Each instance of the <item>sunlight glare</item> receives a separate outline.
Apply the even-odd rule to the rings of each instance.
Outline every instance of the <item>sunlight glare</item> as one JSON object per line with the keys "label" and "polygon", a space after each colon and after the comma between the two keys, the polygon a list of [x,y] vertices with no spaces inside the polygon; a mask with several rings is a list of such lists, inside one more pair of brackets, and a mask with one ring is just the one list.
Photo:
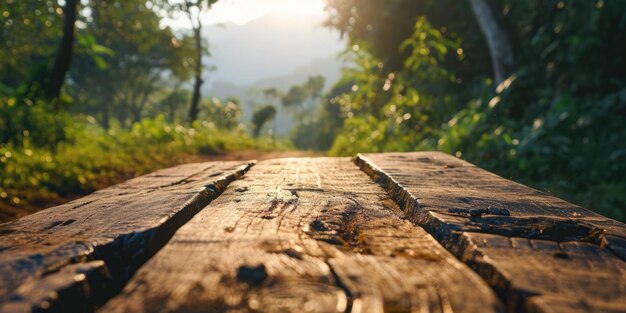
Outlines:
{"label": "sunlight glare", "polygon": [[[324,16],[325,0],[222,0],[215,3],[204,19],[204,25],[226,23],[233,23],[238,25],[242,25],[252,20],[256,19],[273,12],[287,13],[291,15],[302,16],[311,15]],[[175,28],[187,28],[187,22],[183,17],[182,19],[167,23]]]}

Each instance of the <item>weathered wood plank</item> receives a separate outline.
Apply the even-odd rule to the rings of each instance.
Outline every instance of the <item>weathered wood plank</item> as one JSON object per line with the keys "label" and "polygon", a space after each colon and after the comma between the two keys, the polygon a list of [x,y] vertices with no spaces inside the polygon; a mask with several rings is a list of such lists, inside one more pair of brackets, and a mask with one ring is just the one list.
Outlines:
{"label": "weathered wood plank", "polygon": [[[626,246],[626,229],[625,225],[533,189],[507,180],[443,153],[431,152],[368,154],[357,156],[356,163],[395,198],[403,209],[406,218],[423,227],[459,258],[474,268],[498,293],[505,302],[509,311],[521,311],[530,306],[536,311],[553,311],[568,312],[569,308],[584,300],[588,308],[601,311],[605,307],[621,307],[626,312],[626,263],[622,260]],[[570,299],[566,306],[561,299]]]}
{"label": "weathered wood plank", "polygon": [[64,312],[90,312],[98,305],[103,303],[107,298],[110,289],[115,283],[112,279],[104,262],[99,260],[67,265],[55,272],[37,278],[27,279],[13,292],[11,300],[0,304],[0,312],[20,312],[41,311]]}
{"label": "weathered wood plank", "polygon": [[[27,216],[18,220],[0,225],[0,311],[28,311],[37,309],[67,307],[63,295],[71,296],[74,307],[87,307],[120,289],[129,276],[150,256],[166,243],[175,231],[212,200],[231,182],[241,176],[252,165],[239,162],[216,162],[184,165],[155,172],[97,192],[72,202]],[[83,289],[85,278],[92,275],[104,278],[96,280],[98,284]],[[102,260],[99,266],[85,267],[80,264],[88,260]],[[78,263],[82,271],[75,274],[72,263]],[[86,290],[94,291],[79,297],[75,293]],[[75,290],[68,294],[62,290]]]}
{"label": "weathered wood plank", "polygon": [[316,159],[285,159],[260,162],[243,178],[235,182],[215,201],[177,231],[169,243],[144,265],[129,282],[125,289],[102,308],[101,312],[246,311],[289,312],[414,312],[495,312],[501,307],[493,291],[475,273],[458,261],[421,228],[401,218],[399,209],[385,192],[347,159],[320,158]]}

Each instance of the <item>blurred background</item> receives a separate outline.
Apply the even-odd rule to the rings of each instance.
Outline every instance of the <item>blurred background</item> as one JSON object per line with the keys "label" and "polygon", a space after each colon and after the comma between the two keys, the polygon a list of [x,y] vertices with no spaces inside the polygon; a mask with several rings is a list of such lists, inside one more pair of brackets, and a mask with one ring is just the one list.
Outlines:
{"label": "blurred background", "polygon": [[289,156],[350,156],[362,152],[441,150],[508,178],[538,188],[613,218],[626,221],[626,1],[614,0],[145,0],[0,0],[0,222],[56,205],[141,174],[185,162]]}

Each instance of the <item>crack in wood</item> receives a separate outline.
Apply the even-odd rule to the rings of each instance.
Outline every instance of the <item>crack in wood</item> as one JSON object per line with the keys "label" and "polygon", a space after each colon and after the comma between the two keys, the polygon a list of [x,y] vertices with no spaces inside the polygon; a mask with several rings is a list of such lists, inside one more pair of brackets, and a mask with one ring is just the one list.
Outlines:
{"label": "crack in wood", "polygon": [[[554,312],[613,310],[618,307],[624,308],[626,304],[623,300],[626,278],[626,268],[623,262],[626,256],[626,233],[624,225],[532,189],[506,180],[442,153],[425,152],[421,153],[359,155],[352,161],[389,193],[402,210],[406,219],[424,228],[462,261],[469,265],[491,285],[505,303],[509,312],[522,312],[531,307],[537,312],[552,312],[552,305],[560,309]],[[590,306],[586,309],[576,299],[589,299]]]}
{"label": "crack in wood", "polygon": [[[179,230],[168,244],[144,265],[122,291],[102,308],[101,312],[159,311],[166,307],[168,311],[197,311],[218,302],[220,310],[278,312],[381,312],[385,311],[408,312],[443,312],[450,309],[461,312],[497,312],[501,306],[492,290],[475,274],[455,259],[422,229],[402,219],[386,193],[346,158],[336,159],[274,159],[260,162],[245,178],[234,183],[231,188]],[[189,289],[199,290],[190,297]],[[245,197],[238,191],[246,188]]]}
{"label": "crack in wood", "polygon": [[[605,246],[606,238],[606,230],[579,219],[563,219],[546,216],[524,217],[512,217],[509,210],[504,208],[489,207],[485,208],[470,209],[450,208],[446,211],[452,216],[458,217],[458,223],[452,224],[441,224],[438,228],[448,228],[452,231],[464,231],[486,233],[511,237],[517,237],[531,239],[540,239],[558,242],[563,241],[575,241],[588,242],[601,246]],[[412,194],[401,184],[374,164],[359,156],[353,160],[362,170],[385,189],[406,214],[407,218],[421,226],[428,228],[429,224],[434,222],[432,215],[446,214],[441,212],[433,213],[429,212],[428,207],[424,206],[420,200]],[[467,203],[471,202],[470,198],[460,197],[460,201]]]}
{"label": "crack in wood", "polygon": [[331,263],[328,258],[325,261],[325,262],[329,268],[331,273],[335,280],[335,285],[340,288],[343,292],[343,298],[340,293],[339,300],[337,303],[336,308],[337,312],[360,312],[363,310],[353,310],[353,305],[354,297],[351,292],[349,287],[342,281],[341,277],[337,274],[336,270]]}
{"label": "crack in wood", "polygon": [[[203,188],[187,201],[173,214],[166,217],[155,226],[128,233],[120,233],[111,238],[94,239],[93,241],[80,241],[68,242],[58,247],[50,254],[31,254],[27,258],[19,257],[14,265],[12,258],[3,262],[13,269],[2,269],[4,275],[23,268],[42,266],[34,278],[29,279],[18,288],[0,297],[0,311],[26,311],[53,310],[69,312],[80,311],[90,311],[120,291],[126,282],[139,267],[165,245],[177,230],[222,193],[230,183],[238,179],[248,171],[255,163],[251,162],[217,179]],[[49,230],[74,224],[75,218],[50,222],[43,230]],[[156,189],[182,185],[199,174],[197,173],[175,183],[156,187]],[[47,259],[63,258],[69,256],[65,261],[44,265]],[[82,203],[80,207],[95,201],[95,200]],[[3,232],[3,236],[14,232]],[[0,252],[8,252],[10,247]],[[5,240],[0,236],[0,242]],[[99,193],[106,193],[105,189]]]}
{"label": "crack in wood", "polygon": [[[470,217],[468,225],[480,227],[480,232],[489,233],[511,237],[515,237],[546,240],[558,242],[569,241],[574,241],[587,242],[602,246],[606,234],[606,230],[581,221],[569,219],[559,219],[544,216],[527,218],[513,217]],[[475,231],[467,229],[466,231]]]}

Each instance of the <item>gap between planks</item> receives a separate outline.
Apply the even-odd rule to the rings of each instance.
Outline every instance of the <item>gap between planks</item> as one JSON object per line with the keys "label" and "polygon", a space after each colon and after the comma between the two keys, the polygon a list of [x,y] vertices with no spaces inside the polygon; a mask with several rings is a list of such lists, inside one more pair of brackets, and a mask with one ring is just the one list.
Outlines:
{"label": "gap between planks", "polygon": [[154,172],[96,192],[83,198],[54,208],[50,208],[18,220],[0,225],[0,312],[58,311],[63,312],[91,311],[120,290],[131,275],[148,259],[164,246],[175,232],[221,193],[233,181],[241,177],[255,162],[210,162],[197,164],[187,164]]}
{"label": "gap between planks", "polygon": [[[306,226],[308,230],[305,235],[311,237],[307,240],[299,239],[303,242],[315,241],[325,255],[321,259],[328,269],[324,276],[330,286],[336,287],[337,294],[326,299],[335,304],[335,308],[352,309],[371,309],[372,311],[417,306],[417,302],[429,304],[421,309],[445,310],[458,300],[449,301],[458,293],[448,294],[446,284],[442,289],[436,279],[446,279],[441,277],[443,272],[432,273],[424,268],[422,273],[435,289],[423,288],[424,282],[418,282],[423,287],[413,296],[405,295],[416,291],[405,286],[399,279],[407,277],[353,279],[363,273],[382,271],[389,273],[398,272],[398,268],[408,267],[410,272],[415,265],[413,259],[430,259],[432,254],[424,253],[424,243],[414,243],[415,239],[421,228],[411,225],[396,224],[396,219],[408,218],[418,225],[423,226],[460,259],[475,269],[500,295],[507,305],[508,311],[522,311],[526,309],[535,312],[557,312],[599,310],[623,311],[624,303],[610,300],[624,291],[624,278],[623,263],[615,262],[615,257],[611,252],[619,253],[623,251],[622,238],[623,229],[612,221],[560,200],[550,197],[531,205],[529,210],[523,215],[525,206],[519,204],[529,198],[528,187],[519,185],[507,186],[509,192],[520,192],[520,199],[503,203],[494,198],[493,194],[483,198],[465,195],[448,199],[456,204],[452,205],[440,199],[426,198],[421,204],[416,195],[420,194],[416,186],[421,186],[427,192],[433,182],[444,186],[451,185],[440,193],[444,198],[451,193],[475,192],[481,188],[488,190],[494,183],[494,175],[462,163],[451,157],[436,153],[429,153],[414,157],[410,154],[405,154],[403,158],[394,157],[396,163],[405,159],[421,159],[422,165],[426,165],[427,172],[413,172],[414,167],[404,168],[400,166],[383,166],[384,157],[379,158],[377,163],[392,175],[385,172],[374,163],[365,164],[366,159],[360,155],[356,160],[360,167],[385,188],[394,199],[386,197],[373,205],[375,209],[385,212],[397,212],[390,218],[394,221],[389,225],[380,226],[382,216],[370,216],[363,221],[363,214],[356,214],[358,223],[354,222],[354,210],[350,209],[354,194],[354,190],[358,190],[357,195],[366,199],[371,191],[364,191],[354,184],[356,180],[360,184],[361,178],[335,186],[325,186],[323,171],[317,171],[307,174],[310,169],[304,169],[303,181],[298,180],[294,183],[278,182],[275,187],[276,195],[269,204],[270,211],[276,210],[287,195],[280,195],[281,189],[298,198],[300,194],[309,196],[326,192],[331,199],[348,197],[330,207],[338,206],[341,218],[334,215],[326,224],[323,218],[315,219]],[[19,245],[35,247],[44,253],[33,253],[29,255],[57,258],[50,264],[38,265],[42,268],[32,274],[36,279],[22,284],[19,277],[16,281],[21,283],[17,289],[18,297],[13,296],[12,306],[3,308],[21,308],[38,303],[56,306],[63,304],[65,299],[70,298],[74,300],[82,298],[82,302],[72,304],[76,308],[80,305],[92,306],[105,300],[96,292],[88,293],[88,289],[95,291],[108,289],[112,286],[101,286],[103,282],[107,284],[111,273],[128,277],[140,264],[136,255],[132,255],[131,259],[135,258],[131,265],[126,264],[122,271],[118,265],[112,266],[101,261],[89,261],[117,253],[121,250],[132,251],[145,244],[144,238],[154,236],[154,231],[148,231],[142,235],[126,237],[126,242],[111,242],[109,237],[82,243],[67,241],[68,245],[59,247],[51,254],[49,250],[41,250],[42,243],[40,239],[30,242],[11,243],[10,239],[25,240],[14,235],[17,225],[9,223],[1,226],[0,246],[6,247],[0,254],[0,260],[5,261],[6,252],[12,253]],[[257,288],[256,281],[262,278],[260,286],[273,279],[267,267],[262,268],[245,265],[234,270],[236,283],[242,283],[252,289]],[[204,184],[211,177],[217,177],[214,173],[202,175],[196,174],[178,178],[166,184],[158,181],[155,186],[162,189],[197,186]],[[104,190],[93,194],[101,198],[138,195],[131,181],[111,188],[116,192]],[[453,175],[451,181],[436,180],[438,176],[461,171],[458,164],[482,173],[475,180],[467,181]],[[177,229],[191,219],[190,224],[196,219],[191,215],[185,217],[169,236],[159,235],[155,238],[168,238],[151,248],[140,248],[143,261],[164,245],[168,247],[167,241]],[[70,226],[77,221],[71,218],[61,218],[57,216],[45,225],[34,223],[44,231]],[[600,281],[589,281],[589,276],[579,275],[571,279],[563,278],[563,274],[571,270],[578,273],[581,269],[589,271],[595,270],[601,272]],[[248,309],[262,305],[271,305],[260,301],[262,294],[241,300],[238,305]],[[76,201],[70,209],[74,210],[84,207],[103,205],[87,197]],[[269,249],[272,254],[284,254],[293,260],[304,254],[296,249],[287,248],[277,251]],[[556,233],[538,234],[528,230],[533,228],[550,229],[554,225],[565,231],[561,234]],[[182,194],[172,193],[173,199],[151,199],[153,204],[163,205],[164,201],[179,200],[194,194],[186,192],[183,198]],[[490,292],[482,290],[478,293],[487,293],[487,301],[482,305],[495,309],[499,307],[498,301],[491,298]],[[382,235],[380,229],[392,228],[404,231],[409,235]],[[291,285],[287,282],[287,288],[299,288],[301,283],[313,290],[321,285],[307,286],[308,278]],[[551,267],[558,266],[556,273],[550,273],[536,265],[547,261]],[[278,217],[271,214],[260,215],[255,223],[274,220]],[[177,244],[217,244],[209,241],[182,240]],[[584,296],[592,289],[596,294],[589,295],[589,299],[576,299],[572,289]],[[507,223],[513,223],[517,228],[511,230],[494,223],[501,220]],[[578,224],[569,222],[571,217],[587,219],[581,228]],[[244,193],[250,190],[249,186],[238,187],[232,186],[236,193]],[[422,182],[413,185],[407,184],[407,176]],[[58,299],[50,299],[49,290],[55,290],[58,294]],[[207,187],[209,190],[220,189],[221,179],[217,179],[219,184]],[[406,255],[410,261],[408,265],[397,260]],[[479,279],[471,282],[484,289],[484,283]],[[545,195],[533,192],[530,196],[542,199]],[[386,254],[393,257],[393,263],[387,264],[390,259],[380,257]],[[235,232],[236,226],[223,228],[227,232]],[[451,256],[450,264],[458,267],[459,263]],[[252,165],[248,165],[238,170],[242,174]],[[388,241],[376,249],[372,249],[377,243]],[[277,229],[281,228],[283,222],[290,223],[283,217]],[[395,203],[399,203],[405,212],[401,213]],[[301,183],[303,188],[287,188]],[[96,246],[96,252],[89,252],[90,246]],[[553,244],[554,241],[567,241],[570,243]],[[471,186],[474,182],[476,188],[460,188],[464,186]],[[244,199],[234,199],[234,203],[241,203]],[[351,171],[340,166],[338,171]],[[159,177],[158,172],[146,176]],[[496,176],[495,181],[507,181]],[[149,196],[142,199],[150,204]],[[9,262],[0,266],[13,266]],[[435,250],[442,249],[435,243]],[[601,273],[611,274],[616,277],[610,277]],[[598,233],[597,229],[609,229]],[[608,247],[612,250],[607,252],[603,247]],[[232,301],[224,296],[223,301]],[[261,207],[268,204],[258,202]],[[576,242],[576,238],[582,238],[581,242]],[[481,177],[490,178],[485,182]],[[284,160],[276,160],[275,162],[287,162]],[[250,231],[250,223],[245,231]],[[383,214],[386,220],[391,217]],[[201,210],[204,206],[192,210]],[[306,303],[300,303],[306,309]],[[1,270],[6,274],[6,267]],[[199,203],[197,197],[193,202]],[[475,223],[467,223],[468,219]],[[9,229],[4,225],[12,225]],[[124,245],[131,241],[132,245]],[[467,307],[465,311],[473,311]],[[273,245],[270,238],[269,246]],[[370,215],[372,210],[366,210]],[[517,225],[515,220],[521,220]],[[296,176],[301,177],[298,171]],[[302,298],[307,295],[298,295]],[[353,224],[360,225],[355,228]],[[479,227],[475,225],[488,225]]]}
{"label": "gap between planks", "polygon": [[101,308],[100,312],[199,312],[203,311],[318,312],[497,312],[502,306],[492,290],[482,279],[448,252],[421,228],[403,219],[398,207],[385,191],[372,181],[347,158],[316,158],[312,159],[279,159],[259,162],[246,176],[234,182],[224,193],[179,230],[167,245],[146,263],[129,282],[122,292]]}

